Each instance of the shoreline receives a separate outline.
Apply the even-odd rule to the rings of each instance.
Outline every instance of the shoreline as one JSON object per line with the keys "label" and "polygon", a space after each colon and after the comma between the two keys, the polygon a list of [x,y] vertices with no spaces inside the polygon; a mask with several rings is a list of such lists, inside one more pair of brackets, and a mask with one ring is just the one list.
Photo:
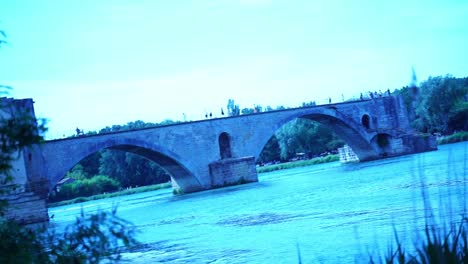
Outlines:
{"label": "shoreline", "polygon": [[270,165],[259,167],[257,167],[257,172],[258,174],[270,172],[280,170],[290,169],[299,167],[303,167],[315,165],[319,164],[332,162],[339,161],[339,156],[335,154],[331,154],[323,157],[319,157],[305,160],[301,160],[289,162],[281,163]]}
{"label": "shoreline", "polygon": [[453,134],[446,136],[441,137],[437,139],[437,144],[440,145],[455,143],[466,141],[468,141],[468,131],[460,131],[462,132],[457,132]]}
{"label": "shoreline", "polygon": [[132,188],[114,192],[95,195],[87,197],[78,197],[73,199],[56,202],[48,203],[48,208],[56,207],[73,204],[96,200],[104,199],[109,198],[145,192],[168,188],[173,187],[171,182],[166,183],[156,184]]}
{"label": "shoreline", "polygon": [[[111,193],[100,194],[87,197],[78,197],[73,199],[56,202],[48,203],[48,208],[50,208],[91,201],[115,197],[157,190],[167,188],[172,188],[171,181],[166,183],[158,184],[139,187],[124,190]],[[298,167],[302,167],[325,163],[330,162],[339,161],[338,155],[328,155],[324,157],[315,158],[308,160],[302,160],[271,165],[259,167],[257,167],[257,173],[259,174],[279,170],[289,169]]]}

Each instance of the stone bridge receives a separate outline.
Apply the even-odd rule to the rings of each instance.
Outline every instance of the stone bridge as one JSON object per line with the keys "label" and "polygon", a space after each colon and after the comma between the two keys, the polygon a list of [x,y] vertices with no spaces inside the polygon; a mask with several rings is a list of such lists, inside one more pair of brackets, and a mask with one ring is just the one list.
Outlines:
{"label": "stone bridge", "polygon": [[50,182],[49,190],[78,162],[89,155],[106,148],[126,151],[143,156],[157,163],[171,175],[175,190],[184,193],[194,192],[241,183],[257,181],[255,163],[267,142],[281,126],[297,118],[306,118],[328,126],[352,148],[361,161],[365,161],[431,150],[436,148],[432,137],[424,137],[417,135],[411,127],[407,109],[401,97],[389,96],[370,100],[366,100],[265,112],[255,114],[205,120],[151,128],[48,141],[38,147],[41,171]]}
{"label": "stone bridge", "polygon": [[[126,151],[143,156],[157,163],[170,174],[174,188],[177,192],[188,193],[237,184],[258,181],[255,163],[267,142],[281,126],[297,118],[304,118],[319,122],[329,127],[353,149],[361,161],[377,159],[437,149],[434,137],[415,133],[410,125],[409,112],[401,97],[388,96],[374,99],[298,108],[231,117],[205,120],[136,130],[48,141],[44,143],[25,148],[14,163],[12,173],[15,180],[14,185],[20,187],[0,198],[10,201],[6,217],[15,219],[22,223],[31,223],[48,221],[47,195],[74,165],[89,155],[106,148]],[[32,99],[17,100],[1,98],[1,103],[9,104],[11,108],[0,109],[1,116],[13,116],[15,112],[28,113],[35,117]]]}

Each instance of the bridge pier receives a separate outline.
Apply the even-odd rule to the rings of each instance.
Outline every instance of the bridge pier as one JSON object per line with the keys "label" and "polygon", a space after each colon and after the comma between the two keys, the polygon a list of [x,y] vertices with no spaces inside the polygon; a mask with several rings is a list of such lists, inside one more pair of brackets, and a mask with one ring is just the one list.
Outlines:
{"label": "bridge pier", "polygon": [[[423,152],[437,150],[437,144],[436,137],[429,135],[407,134],[396,137],[392,137],[386,134],[378,134],[371,142],[376,150],[377,154],[374,158],[370,158],[367,160],[379,159],[388,157],[392,157]],[[365,159],[360,161],[366,161]]]}
{"label": "bridge pier", "polygon": [[256,169],[255,160],[256,159],[252,156],[248,157],[236,158],[228,158],[217,161],[209,164],[210,171],[211,185],[212,188],[218,188],[252,182],[258,182],[258,177]]}
{"label": "bridge pier", "polygon": [[49,219],[47,203],[47,199],[49,182],[48,180],[36,180],[34,181],[30,181],[23,185],[14,184],[1,187],[5,193],[0,196],[0,199],[5,201],[9,204],[6,208],[4,218],[14,220],[20,224],[24,225],[47,222]]}

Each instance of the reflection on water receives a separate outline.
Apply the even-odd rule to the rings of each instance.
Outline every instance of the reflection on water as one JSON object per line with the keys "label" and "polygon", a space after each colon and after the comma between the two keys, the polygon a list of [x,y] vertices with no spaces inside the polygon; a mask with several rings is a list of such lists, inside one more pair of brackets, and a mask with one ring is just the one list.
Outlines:
{"label": "reflection on water", "polygon": [[117,204],[120,216],[133,222],[140,231],[138,237],[142,245],[125,254],[125,258],[138,263],[297,263],[297,243],[304,263],[324,262],[329,263],[367,262],[367,253],[382,250],[393,237],[393,231],[396,227],[402,241],[409,244],[423,226],[425,211],[421,189],[431,197],[432,214],[438,219],[455,222],[466,207],[467,168],[466,163],[468,142],[439,147],[439,151],[363,163],[342,165],[333,163],[261,174],[259,183],[250,184],[179,196],[172,196],[171,190],[163,190],[61,207],[51,209],[50,213],[55,215],[53,222],[60,227],[73,220],[83,207],[87,213],[100,209],[108,209]]}

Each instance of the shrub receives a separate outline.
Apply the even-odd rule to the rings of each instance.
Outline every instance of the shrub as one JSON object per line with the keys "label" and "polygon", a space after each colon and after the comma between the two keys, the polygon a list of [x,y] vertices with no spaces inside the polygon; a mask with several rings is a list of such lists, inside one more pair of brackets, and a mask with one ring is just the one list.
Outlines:
{"label": "shrub", "polygon": [[139,244],[134,238],[135,230],[128,221],[124,220],[116,216],[116,208],[109,213],[101,211],[89,216],[82,211],[80,216],[76,218],[75,223],[66,227],[64,235],[60,236],[52,232],[47,235],[51,249],[49,255],[54,263],[99,263],[101,259],[106,259],[112,262],[120,260],[121,256],[122,246],[129,247]]}
{"label": "shrub", "polygon": [[75,223],[67,226],[64,233],[59,234],[53,229],[46,230],[45,228],[35,230],[26,228],[19,225],[12,221],[4,221],[0,222],[0,258],[0,263],[98,263],[103,260],[107,260],[112,263],[120,260],[123,248],[128,248],[138,244],[134,237],[135,235],[135,230],[129,222],[117,217],[115,208],[110,212],[101,211],[91,215],[85,215],[83,211],[76,219]]}
{"label": "shrub", "polygon": [[449,136],[444,137],[438,140],[438,144],[446,144],[460,142],[464,141],[468,141],[468,131],[462,131],[453,134]]}
{"label": "shrub", "polygon": [[262,173],[274,171],[279,170],[288,169],[297,167],[301,167],[319,164],[324,163],[338,161],[340,156],[336,155],[326,155],[328,156],[315,158],[308,160],[303,160],[292,162],[277,164],[262,167],[258,167],[257,170],[258,173]]}
{"label": "shrub", "polygon": [[71,183],[64,184],[60,189],[60,191],[51,196],[50,200],[53,201],[69,200],[77,197],[88,196],[99,194],[106,192],[113,192],[119,190],[121,187],[119,182],[107,176],[103,175],[98,175],[89,179],[85,179],[77,180]]}

